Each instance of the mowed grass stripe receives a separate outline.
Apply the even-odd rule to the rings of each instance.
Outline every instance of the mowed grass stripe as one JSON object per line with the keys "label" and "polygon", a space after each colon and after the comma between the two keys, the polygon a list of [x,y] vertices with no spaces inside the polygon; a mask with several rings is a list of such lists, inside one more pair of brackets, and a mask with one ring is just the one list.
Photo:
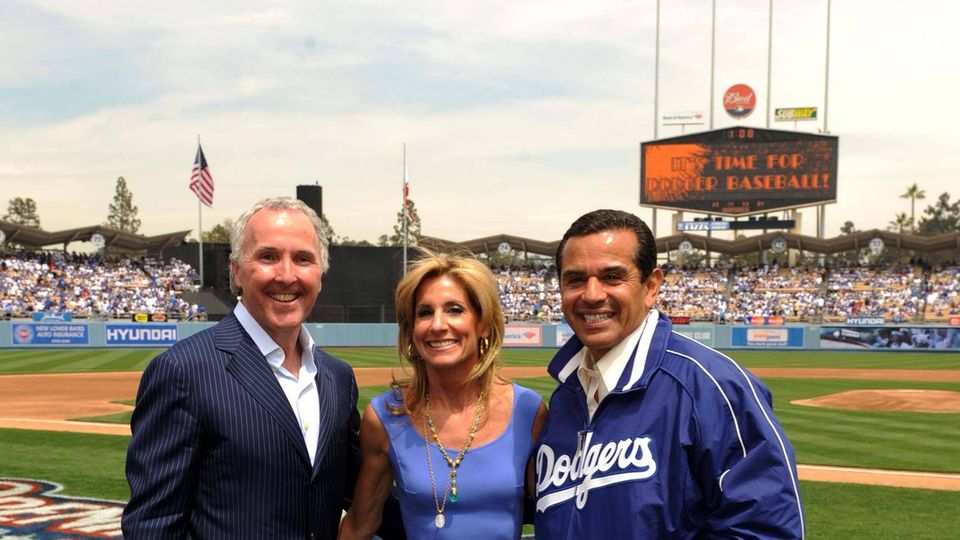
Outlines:
{"label": "mowed grass stripe", "polygon": [[348,363],[354,367],[395,367],[399,366],[398,354],[396,348],[373,348],[359,347],[355,348],[345,347],[332,347],[330,348],[323,348],[326,352]]}
{"label": "mowed grass stripe", "polygon": [[73,349],[67,350],[49,349],[25,351],[0,351],[0,374],[58,373],[73,372],[134,371],[142,370],[150,360],[161,351],[156,349]]}
{"label": "mowed grass stripe", "polygon": [[[848,440],[853,439],[865,441],[896,441],[901,440],[908,443],[913,439],[919,443],[935,435],[937,441],[943,441],[946,446],[955,445],[958,439],[958,435],[955,429],[938,429],[938,425],[923,423],[919,427],[899,422],[892,421],[886,425],[868,425],[851,422],[841,416],[832,417],[811,417],[801,421],[791,418],[780,421],[784,428],[790,432],[819,433],[841,437]],[[954,416],[953,421],[957,421],[958,417]]]}
{"label": "mowed grass stripe", "polygon": [[121,436],[6,429],[0,429],[0,476],[16,478],[50,480],[64,485],[63,494],[126,501],[129,497],[129,489],[124,476],[124,466],[129,437]]}
{"label": "mowed grass stripe", "polygon": [[804,463],[819,463],[808,454],[813,451],[830,456],[842,456],[848,461],[843,464],[850,466],[947,472],[960,472],[960,460],[954,455],[944,455],[945,451],[954,454],[950,449],[952,445],[928,444],[939,437],[934,434],[928,434],[924,437],[901,437],[865,434],[861,433],[854,434],[841,429],[831,430],[817,430],[812,426],[800,426],[796,429],[784,427],[795,447],[800,461]]}
{"label": "mowed grass stripe", "polygon": [[918,489],[899,489],[891,487],[801,481],[800,488],[806,512],[807,537],[813,539],[856,539],[887,540],[908,538],[912,540],[936,540],[955,537],[957,521],[956,509],[960,507],[960,492],[939,491]]}
{"label": "mowed grass stripe", "polygon": [[801,419],[784,415],[778,415],[785,430],[791,433],[821,433],[834,434],[845,439],[855,438],[866,441],[874,438],[886,441],[902,441],[906,443],[927,443],[945,448],[955,447],[960,437],[960,432],[949,423],[957,423],[958,419],[956,415],[942,423],[929,423],[920,417],[916,423],[905,422],[901,419],[896,421],[863,423],[855,421],[848,417],[837,415],[812,416]]}
{"label": "mowed grass stripe", "polygon": [[764,381],[773,392],[777,416],[794,445],[800,462],[831,464],[851,466],[951,472],[960,472],[960,454],[950,449],[960,446],[960,414],[945,414],[906,412],[861,411],[793,405],[790,401],[862,389],[922,389],[960,391],[960,385],[953,383],[927,383],[908,381],[884,381],[809,379],[778,379]]}
{"label": "mowed grass stripe", "polygon": [[[734,350],[724,352],[746,367],[835,368],[868,369],[960,369],[960,353],[861,352],[853,351],[766,351]],[[122,349],[42,349],[35,350],[11,349],[0,351],[0,373],[24,373],[23,367],[30,366],[52,372],[83,370],[110,370],[125,371],[142,369],[151,358],[161,351],[154,349],[128,349],[129,356],[115,357]],[[396,350],[391,347],[333,347],[324,349],[356,367],[397,367],[399,362]],[[500,357],[504,366],[546,366],[556,351],[552,349],[504,349]],[[117,358],[115,362],[98,363],[94,362],[51,368],[57,365],[56,359],[95,357]]]}
{"label": "mowed grass stripe", "polygon": [[912,369],[935,370],[960,370],[960,353],[927,352],[849,351],[814,350],[808,351],[777,351],[737,350],[722,351],[740,364],[749,367],[819,368],[872,369]]}
{"label": "mowed grass stripe", "polygon": [[808,423],[812,422],[829,423],[843,423],[858,430],[881,430],[894,428],[898,431],[919,434],[933,430],[943,435],[960,436],[960,420],[955,413],[908,413],[855,411],[809,407],[792,405],[786,408],[776,409],[778,417],[785,423]]}
{"label": "mowed grass stripe", "polygon": [[70,349],[56,350],[48,349],[46,350],[37,350],[23,351],[19,350],[5,351],[0,351],[0,368],[4,373],[13,372],[46,372],[51,365],[66,364],[87,356],[90,350]]}

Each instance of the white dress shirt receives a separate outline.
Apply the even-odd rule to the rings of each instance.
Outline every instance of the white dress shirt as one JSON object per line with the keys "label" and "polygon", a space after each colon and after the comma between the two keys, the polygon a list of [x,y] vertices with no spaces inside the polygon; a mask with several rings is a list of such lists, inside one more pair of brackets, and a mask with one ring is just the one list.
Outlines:
{"label": "white dress shirt", "polygon": [[313,355],[315,343],[308,331],[301,325],[299,340],[301,348],[301,368],[296,375],[281,366],[286,358],[284,352],[249,313],[241,301],[237,304],[234,313],[241,325],[251,337],[268,362],[298,421],[312,464],[315,460],[318,443],[318,427],[320,414],[318,389],[316,383],[317,368]]}
{"label": "white dress shirt", "polygon": [[[589,417],[591,421],[600,403],[609,393],[611,388],[615,388],[642,334],[647,322],[648,315],[637,329],[612,348],[600,359],[594,360],[589,350],[585,346],[575,355],[580,363],[576,373],[585,391]],[[641,371],[646,358],[636,358],[634,363],[638,363]]]}

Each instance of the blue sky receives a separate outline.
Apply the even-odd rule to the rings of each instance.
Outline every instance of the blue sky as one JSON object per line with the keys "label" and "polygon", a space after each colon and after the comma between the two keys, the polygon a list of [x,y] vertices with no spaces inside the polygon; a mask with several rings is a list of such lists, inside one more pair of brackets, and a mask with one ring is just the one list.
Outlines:
{"label": "blue sky", "polygon": [[[324,210],[338,234],[371,241],[390,231],[400,204],[403,142],[407,144],[411,187],[427,235],[459,240],[504,233],[554,241],[579,214],[600,207],[624,208],[650,221],[652,211],[638,206],[637,143],[653,139],[655,1],[539,2],[221,2],[20,1],[0,0],[0,205],[19,195],[37,200],[44,229],[57,230],[105,221],[118,175],[127,179],[147,234],[197,228],[197,202],[186,187],[199,134],[217,185],[214,208],[203,210],[204,229],[234,216],[263,196],[294,195],[296,185],[318,182],[324,187]],[[825,111],[831,133],[840,136],[839,203],[826,207],[828,237],[848,218],[861,229],[884,228],[897,212],[909,212],[909,202],[898,197],[914,181],[928,193],[917,212],[945,190],[960,198],[960,138],[955,133],[960,67],[952,56],[960,49],[959,8],[952,1],[832,1],[829,103],[824,106],[826,1],[774,2],[771,87],[767,92],[767,0],[718,0],[714,128],[736,125],[718,105],[721,93],[736,82],[752,85],[759,97],[757,111],[740,124],[763,126],[768,95],[772,107],[818,106],[822,120],[798,124],[799,130],[822,130]],[[661,6],[660,111],[710,111],[710,1],[678,0]],[[815,213],[803,212],[804,233],[814,235]],[[659,126],[659,137],[680,135],[678,126]],[[658,235],[667,235],[668,213],[660,211]]]}

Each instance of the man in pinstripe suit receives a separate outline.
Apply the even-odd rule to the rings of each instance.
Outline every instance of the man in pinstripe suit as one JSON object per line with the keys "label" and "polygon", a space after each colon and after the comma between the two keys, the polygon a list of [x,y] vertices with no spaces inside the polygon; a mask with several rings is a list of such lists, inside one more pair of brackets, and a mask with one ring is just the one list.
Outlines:
{"label": "man in pinstripe suit", "polygon": [[143,373],[131,426],[133,435],[128,451],[126,471],[132,494],[121,521],[126,538],[335,538],[342,510],[348,507],[358,465],[358,389],[350,366],[318,349],[303,325],[321,289],[321,276],[328,266],[328,242],[317,213],[298,200],[279,198],[262,200],[238,218],[231,236],[230,275],[241,299],[234,312],[217,325],[180,342],[154,359]]}

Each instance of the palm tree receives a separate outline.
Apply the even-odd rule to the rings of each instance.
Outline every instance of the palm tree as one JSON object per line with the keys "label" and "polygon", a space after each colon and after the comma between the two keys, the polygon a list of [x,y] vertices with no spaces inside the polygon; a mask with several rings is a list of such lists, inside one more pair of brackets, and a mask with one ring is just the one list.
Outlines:
{"label": "palm tree", "polygon": [[905,228],[912,228],[912,218],[909,218],[905,213],[901,212],[897,213],[894,220],[889,222],[888,230],[892,230],[896,231],[901,234]]}
{"label": "palm tree", "polygon": [[913,185],[909,186],[906,192],[900,196],[900,198],[911,199],[911,213],[910,217],[911,225],[911,229],[915,231],[915,200],[925,200],[925,191],[921,190],[915,182]]}

